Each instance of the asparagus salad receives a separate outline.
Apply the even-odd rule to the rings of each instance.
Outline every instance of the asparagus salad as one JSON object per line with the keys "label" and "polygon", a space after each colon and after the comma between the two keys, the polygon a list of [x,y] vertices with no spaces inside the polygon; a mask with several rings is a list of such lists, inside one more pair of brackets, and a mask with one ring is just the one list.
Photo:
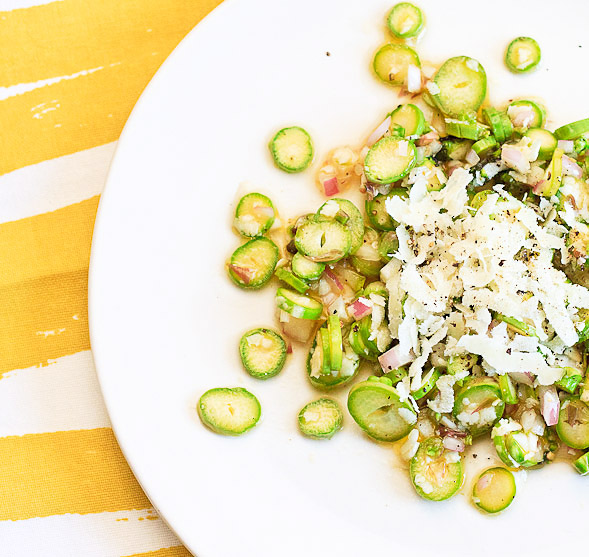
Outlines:
{"label": "asparagus salad", "polygon": [[[294,216],[281,237],[277,211],[268,196],[249,192],[237,204],[234,229],[247,240],[231,255],[226,269],[231,280],[242,289],[256,289],[275,283],[278,329],[260,328],[245,332],[238,347],[246,373],[263,381],[280,374],[293,341],[307,344],[306,376],[322,396],[306,405],[297,416],[301,433],[316,439],[329,439],[340,429],[344,418],[340,405],[325,392],[346,386],[348,413],[367,436],[384,443],[398,442],[415,490],[421,497],[438,502],[454,495],[464,483],[463,453],[477,438],[491,437],[499,463],[472,480],[472,500],[479,509],[492,514],[507,508],[517,492],[513,471],[541,466],[559,457],[569,459],[582,476],[589,470],[589,384],[585,386],[589,345],[589,118],[548,131],[545,110],[536,100],[521,99],[502,107],[486,104],[486,72],[479,62],[467,56],[455,56],[436,68],[426,66],[408,43],[423,31],[424,17],[419,7],[404,2],[393,7],[386,20],[393,39],[374,54],[373,71],[382,82],[398,87],[406,102],[394,108],[360,146],[333,149],[319,169],[315,181],[327,200],[313,213]],[[205,392],[197,407],[203,422],[218,433],[238,435],[255,426],[260,416],[260,403],[245,389],[221,388]],[[310,135],[299,126],[279,130],[269,145],[277,167],[287,172],[301,172],[311,164],[315,149]],[[508,45],[504,61],[513,72],[528,72],[540,62],[540,46],[530,37],[518,37]],[[345,190],[362,192],[363,206],[341,196]]]}

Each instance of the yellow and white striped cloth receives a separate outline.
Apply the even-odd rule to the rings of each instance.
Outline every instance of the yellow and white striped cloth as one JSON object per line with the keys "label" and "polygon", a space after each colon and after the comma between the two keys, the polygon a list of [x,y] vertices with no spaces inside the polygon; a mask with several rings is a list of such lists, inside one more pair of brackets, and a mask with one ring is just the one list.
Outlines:
{"label": "yellow and white striped cloth", "polygon": [[0,0],[0,380],[0,555],[8,557],[33,556],[120,557],[132,555],[172,557],[189,555],[153,509],[133,476],[113,436],[96,379],[89,342],[87,308],[87,277],[93,224],[100,195],[119,134],[135,102],[158,67],[190,29],[221,0]]}

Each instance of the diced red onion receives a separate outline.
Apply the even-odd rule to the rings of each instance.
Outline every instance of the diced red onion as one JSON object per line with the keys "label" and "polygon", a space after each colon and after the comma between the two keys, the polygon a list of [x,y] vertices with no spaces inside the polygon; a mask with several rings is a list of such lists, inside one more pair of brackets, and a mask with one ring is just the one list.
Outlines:
{"label": "diced red onion", "polygon": [[337,298],[338,296],[330,290],[329,290],[327,294],[321,296],[321,299],[324,305],[329,307]]}
{"label": "diced red onion", "polygon": [[541,194],[543,190],[546,183],[545,179],[540,180],[540,181],[533,185],[532,189],[535,194]]}
{"label": "diced red onion", "polygon": [[545,421],[548,426],[552,426],[557,424],[559,420],[560,402],[556,388],[553,384],[549,386],[539,386],[537,390],[538,392],[540,403],[540,409]]}
{"label": "diced red onion", "polygon": [[442,143],[438,140],[433,140],[429,146],[430,150],[430,152],[432,156],[438,153],[442,148]]}
{"label": "diced red onion", "polygon": [[358,299],[348,306],[348,311],[357,321],[368,315],[372,312],[372,307],[364,304],[363,302]]}
{"label": "diced red onion", "polygon": [[377,194],[378,196],[378,191],[377,187],[373,184],[369,183],[366,183],[365,186],[367,198],[369,201],[373,199]]}
{"label": "diced red onion", "polygon": [[508,375],[514,380],[519,383],[525,384],[531,386],[533,385],[534,379],[534,375],[529,372],[512,372]]}
{"label": "diced red onion", "polygon": [[290,317],[289,321],[280,323],[281,328],[284,335],[295,341],[305,343],[310,339],[315,330],[316,325],[316,321],[312,320],[295,318],[291,316]]}
{"label": "diced red onion", "polygon": [[444,426],[440,426],[440,432],[443,437],[447,436],[451,437],[460,438],[464,438],[467,436],[467,432],[454,429],[448,428]]}
{"label": "diced red onion", "polygon": [[462,163],[460,161],[452,160],[446,164],[446,172],[449,178],[451,176],[454,171],[458,168],[462,167]]}
{"label": "diced red onion", "polygon": [[[569,195],[568,194],[567,199],[576,211],[577,209],[578,211],[579,206],[578,208],[575,197],[573,195]],[[579,257],[581,256],[577,256],[575,257]]]}
{"label": "diced red onion", "polygon": [[574,150],[574,141],[572,140],[558,140],[557,146],[561,149],[566,153],[572,153]]}
{"label": "diced red onion", "polygon": [[381,139],[387,130],[389,129],[391,118],[389,115],[370,135],[367,140],[365,144],[369,147]]}
{"label": "diced red onion", "polygon": [[335,273],[328,267],[326,267],[325,272],[325,274],[331,281],[340,292],[344,290],[344,286],[339,279]]}
{"label": "diced red onion", "polygon": [[581,167],[577,164],[575,160],[563,154],[562,160],[563,174],[577,178],[581,178],[583,173]]}
{"label": "diced red onion", "polygon": [[449,436],[443,437],[443,446],[447,449],[451,451],[462,452],[465,450],[465,444],[464,440]]}
{"label": "diced red onion", "polygon": [[330,315],[333,314],[345,319],[347,316],[347,311],[345,302],[342,296],[338,296],[328,307],[328,312]]}
{"label": "diced red onion", "polygon": [[534,426],[536,422],[537,414],[534,410],[530,409],[521,413],[520,419],[519,420],[525,432],[531,431]]}
{"label": "diced red onion", "polygon": [[255,271],[249,268],[238,266],[230,263],[229,267],[245,284],[249,284],[251,281],[255,273]]}
{"label": "diced red onion", "polygon": [[534,118],[535,116],[534,110],[530,106],[524,105],[515,105],[508,108],[508,114],[514,126],[519,128],[523,127],[527,128]]}
{"label": "diced red onion", "polygon": [[437,132],[433,130],[421,136],[417,141],[417,145],[420,146],[424,146],[428,145],[434,141],[438,140],[439,136]]}
{"label": "diced red onion", "polygon": [[360,248],[356,251],[355,255],[360,258],[365,259],[371,261],[379,261],[380,257],[375,247],[371,244],[365,243],[360,246]]}
{"label": "diced red onion", "polygon": [[413,352],[406,354],[401,354],[400,349],[400,345],[397,345],[390,349],[379,357],[378,360],[384,372],[387,372],[393,369],[396,369],[407,364],[412,362],[415,358]]}
{"label": "diced red onion", "polygon": [[503,145],[501,155],[502,161],[509,167],[521,172],[525,173],[529,168],[529,162],[520,149],[514,146],[510,145]]}
{"label": "diced red onion", "polygon": [[469,164],[473,165],[477,164],[480,160],[480,158],[477,154],[473,149],[470,149],[467,154],[466,153],[465,159]]}
{"label": "diced red onion", "polygon": [[409,64],[407,72],[407,88],[408,92],[413,93],[417,92],[421,90],[422,83],[421,72],[419,68],[413,64]]}
{"label": "diced red onion", "polygon": [[337,177],[333,177],[328,179],[323,182],[324,191],[326,196],[331,196],[335,195],[340,192],[339,187],[338,181]]}
{"label": "diced red onion", "polygon": [[266,206],[258,206],[253,208],[253,212],[257,215],[264,216],[269,218],[274,217],[274,210],[272,207]]}
{"label": "diced red onion", "polygon": [[477,482],[477,488],[478,490],[482,490],[484,489],[491,483],[493,475],[492,473],[486,473],[481,476]]}
{"label": "diced red onion", "polygon": [[500,321],[496,319],[492,319],[488,327],[488,331],[486,332],[490,332],[501,323]]}

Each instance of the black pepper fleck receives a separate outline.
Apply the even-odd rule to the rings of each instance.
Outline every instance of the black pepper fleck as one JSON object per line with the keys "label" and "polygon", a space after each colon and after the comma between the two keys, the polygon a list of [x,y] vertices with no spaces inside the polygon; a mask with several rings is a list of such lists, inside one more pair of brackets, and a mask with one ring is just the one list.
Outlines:
{"label": "black pepper fleck", "polygon": [[330,57],[329,56],[331,55],[329,51],[327,51],[326,54],[326,56]]}

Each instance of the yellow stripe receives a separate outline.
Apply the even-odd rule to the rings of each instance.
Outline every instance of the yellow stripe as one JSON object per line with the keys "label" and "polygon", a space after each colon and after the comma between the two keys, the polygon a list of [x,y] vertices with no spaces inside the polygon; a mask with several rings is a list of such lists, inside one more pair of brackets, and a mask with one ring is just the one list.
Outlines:
{"label": "yellow stripe", "polygon": [[52,212],[0,225],[0,262],[5,262],[0,267],[0,325],[0,376],[7,371],[46,364],[48,360],[90,349],[88,330],[87,301],[87,276],[93,227],[99,198],[95,198]]}
{"label": "yellow stripe", "polygon": [[176,546],[172,547],[166,548],[151,552],[136,554],[131,555],[126,557],[192,557],[192,554],[186,549],[182,546]]}
{"label": "yellow stripe", "polygon": [[101,428],[92,430],[72,431],[0,438],[0,468],[1,472],[0,487],[0,520],[19,520],[68,513],[84,514],[148,508],[152,505],[142,491],[121,453],[111,428]]}
{"label": "yellow stripe", "polygon": [[[221,0],[138,0],[122,2],[118,0],[66,0],[45,5],[11,12],[1,12],[0,51],[2,55],[1,87],[75,74],[84,70],[103,68],[90,74],[43,87],[0,102],[0,121],[4,130],[14,130],[14,140],[4,142],[0,162],[0,174],[47,159],[75,152],[116,140],[133,106],[146,84],[169,53],[195,24],[218,4]],[[71,48],[81,44],[84,48]]]}
{"label": "yellow stripe", "polygon": [[0,225],[0,287],[46,276],[88,269],[93,228],[99,197],[97,196],[86,201],[52,212]]}
{"label": "yellow stripe", "polygon": [[70,273],[50,276],[12,286],[0,288],[0,355],[0,376],[11,370],[47,364],[49,360],[76,353],[90,348],[88,329],[87,302],[87,271],[83,270]]}
{"label": "yellow stripe", "polygon": [[99,197],[95,198],[52,212],[0,225],[0,298],[3,302],[0,306],[0,375],[8,371],[46,364],[48,360],[90,349],[88,330],[87,301],[87,276],[93,227]]}

